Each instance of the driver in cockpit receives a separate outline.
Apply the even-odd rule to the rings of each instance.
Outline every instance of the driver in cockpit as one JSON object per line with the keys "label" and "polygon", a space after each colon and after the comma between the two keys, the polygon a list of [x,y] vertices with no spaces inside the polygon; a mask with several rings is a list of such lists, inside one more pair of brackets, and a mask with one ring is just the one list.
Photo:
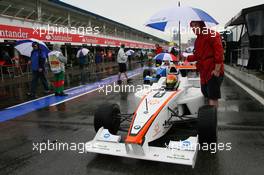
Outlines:
{"label": "driver in cockpit", "polygon": [[166,89],[170,90],[174,90],[178,88],[179,84],[179,80],[176,74],[168,74],[166,78]]}

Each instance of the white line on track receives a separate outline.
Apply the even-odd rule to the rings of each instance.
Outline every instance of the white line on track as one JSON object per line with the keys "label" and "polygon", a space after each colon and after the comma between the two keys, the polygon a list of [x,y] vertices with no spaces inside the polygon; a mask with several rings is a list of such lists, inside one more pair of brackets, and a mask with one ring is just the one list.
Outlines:
{"label": "white line on track", "polygon": [[66,102],[79,97],[87,94],[95,91],[101,88],[97,88],[92,90],[91,90],[84,93],[80,94],[76,96],[74,96],[72,97],[61,101],[50,105],[51,106],[55,106],[62,103]]}
{"label": "white line on track", "polygon": [[44,96],[33,100],[27,101],[23,103],[19,104],[9,107],[5,108],[6,109],[11,109],[15,107],[21,106],[26,104],[29,103],[42,99],[50,96],[53,96],[55,94],[49,94],[51,95]]}
{"label": "white line on track", "polygon": [[264,98],[263,98],[252,90],[240,82],[228,73],[225,72],[225,76],[226,76],[234,82],[248,93],[254,98],[258,101],[263,105],[264,105]]}

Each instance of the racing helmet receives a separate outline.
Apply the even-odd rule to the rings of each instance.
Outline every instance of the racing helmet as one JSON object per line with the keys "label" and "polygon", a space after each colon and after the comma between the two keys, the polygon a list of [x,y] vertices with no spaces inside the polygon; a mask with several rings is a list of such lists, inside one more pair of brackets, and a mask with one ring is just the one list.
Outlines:
{"label": "racing helmet", "polygon": [[162,64],[162,60],[156,60],[156,67],[158,67]]}
{"label": "racing helmet", "polygon": [[169,89],[173,89],[177,86],[175,85],[178,84],[178,80],[177,75],[173,74],[168,74],[166,78],[166,88]]}

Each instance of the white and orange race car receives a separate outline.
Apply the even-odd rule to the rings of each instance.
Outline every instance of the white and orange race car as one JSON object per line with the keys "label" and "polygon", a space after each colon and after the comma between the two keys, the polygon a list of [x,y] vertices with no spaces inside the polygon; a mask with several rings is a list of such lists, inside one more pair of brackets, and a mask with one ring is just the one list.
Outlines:
{"label": "white and orange race car", "polygon": [[[121,114],[118,104],[104,104],[95,112],[94,121],[94,126],[97,133],[93,140],[86,143],[86,151],[96,153],[132,158],[172,163],[195,166],[195,163],[198,151],[198,142],[204,142],[209,143],[216,142],[217,136],[217,113],[215,108],[211,106],[205,105],[205,99],[201,93],[200,86],[199,77],[183,77],[179,74],[173,79],[178,82],[171,86],[169,77],[161,77],[157,83],[155,83],[147,89],[135,93],[136,97],[141,99],[136,110],[131,114]],[[194,120],[198,122],[198,131],[196,135],[191,136],[187,139],[178,141],[170,140],[166,146],[162,147],[150,146],[149,143],[154,141],[165,135],[175,123],[190,122]],[[130,125],[125,139],[116,133],[121,129],[119,124],[130,119]],[[168,75],[172,78],[175,71],[171,71]],[[185,69],[185,66],[175,67],[181,69]],[[187,69],[191,69],[188,65]]]}

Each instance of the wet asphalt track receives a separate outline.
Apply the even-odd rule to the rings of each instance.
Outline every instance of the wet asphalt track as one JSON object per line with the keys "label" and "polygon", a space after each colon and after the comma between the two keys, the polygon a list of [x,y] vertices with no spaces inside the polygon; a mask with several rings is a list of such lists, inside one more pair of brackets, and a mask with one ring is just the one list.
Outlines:
{"label": "wet asphalt track", "polygon": [[[57,106],[44,109],[30,113],[26,115],[4,123],[0,123],[0,175],[16,174],[23,175],[43,175],[100,174],[175,174],[199,174],[204,175],[210,174],[223,175],[234,174],[253,175],[257,174],[261,175],[264,171],[264,107],[238,87],[232,82],[226,78],[222,87],[222,98],[220,104],[218,116],[218,142],[231,143],[232,147],[231,151],[220,151],[215,154],[199,151],[195,168],[179,165],[109,156],[93,154],[92,153],[82,154],[72,151],[53,151],[40,153],[36,151],[32,151],[33,147],[31,143],[52,141],[53,143],[60,142],[74,143],[85,142],[93,138],[95,132],[93,128],[93,114],[95,110],[101,103],[108,102],[114,102],[120,104],[122,112],[126,112],[131,113],[136,107],[136,102],[132,93],[112,93],[107,96],[97,91]],[[187,133],[196,133],[193,131],[184,131],[178,130],[169,133],[178,133],[183,136]],[[142,82],[139,76],[134,78],[134,84],[138,84]]]}

